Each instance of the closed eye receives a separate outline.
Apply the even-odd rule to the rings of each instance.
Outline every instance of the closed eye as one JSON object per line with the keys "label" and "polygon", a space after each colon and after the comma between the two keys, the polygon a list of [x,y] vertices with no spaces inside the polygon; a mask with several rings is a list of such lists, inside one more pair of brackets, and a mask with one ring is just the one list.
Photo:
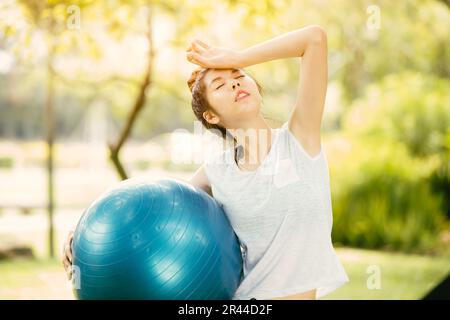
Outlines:
{"label": "closed eye", "polygon": [[[237,79],[243,77],[245,77],[245,75],[242,75],[236,78]],[[223,86],[224,84],[221,85],[216,88],[216,90]]]}

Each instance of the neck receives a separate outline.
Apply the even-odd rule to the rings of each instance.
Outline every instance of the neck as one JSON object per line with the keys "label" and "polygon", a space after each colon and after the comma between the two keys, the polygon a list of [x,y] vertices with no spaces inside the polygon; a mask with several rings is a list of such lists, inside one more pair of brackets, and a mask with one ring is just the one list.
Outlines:
{"label": "neck", "polygon": [[238,129],[235,129],[234,136],[237,141],[237,145],[240,146],[240,152],[238,153],[236,158],[242,163],[253,165],[256,165],[260,163],[268,153],[271,147],[273,140],[273,135],[272,128],[267,123],[264,118],[260,115],[252,121],[246,123]]}

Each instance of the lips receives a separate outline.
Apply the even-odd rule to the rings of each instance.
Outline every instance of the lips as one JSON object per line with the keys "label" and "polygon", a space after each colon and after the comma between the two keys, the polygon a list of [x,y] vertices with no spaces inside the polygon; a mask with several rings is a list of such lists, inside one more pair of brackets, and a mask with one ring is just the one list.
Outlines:
{"label": "lips", "polygon": [[247,91],[243,90],[239,90],[236,95],[235,100],[236,101],[237,101],[249,95],[250,95]]}

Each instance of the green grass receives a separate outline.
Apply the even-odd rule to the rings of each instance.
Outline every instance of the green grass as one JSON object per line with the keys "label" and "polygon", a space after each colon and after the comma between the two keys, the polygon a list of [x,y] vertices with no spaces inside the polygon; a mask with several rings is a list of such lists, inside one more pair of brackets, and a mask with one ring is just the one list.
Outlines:
{"label": "green grass", "polygon": [[[450,272],[450,257],[435,257],[425,256],[346,248],[337,248],[336,251],[348,274],[350,281],[332,293],[322,298],[323,300],[334,299],[420,299]],[[58,260],[17,260],[13,261],[0,263],[0,299],[73,299],[72,293],[61,264]],[[373,265],[378,266],[381,276],[381,288],[369,290],[366,284],[368,278],[372,275],[367,273],[367,268]]]}
{"label": "green grass", "polygon": [[[348,274],[350,281],[334,292],[322,298],[325,299],[375,299],[420,299],[445,277],[450,271],[450,256],[435,257],[418,255],[413,255],[398,253],[390,253],[381,251],[354,249],[345,249],[336,250],[341,259]],[[377,266],[381,276],[381,282],[380,289],[368,289],[367,282],[369,278],[373,275],[373,271],[368,274],[368,268],[373,265]]]}
{"label": "green grass", "polygon": [[64,270],[60,261],[56,260],[26,260],[19,259],[7,262],[0,262],[0,299],[72,299],[72,293],[70,287],[70,283],[67,279]]}

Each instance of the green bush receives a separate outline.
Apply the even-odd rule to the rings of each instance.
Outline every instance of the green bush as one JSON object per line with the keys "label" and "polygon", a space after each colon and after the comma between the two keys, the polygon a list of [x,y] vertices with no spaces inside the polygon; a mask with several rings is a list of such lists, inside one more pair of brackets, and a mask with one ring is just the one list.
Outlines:
{"label": "green bush", "polygon": [[438,194],[434,194],[426,177],[434,170],[435,163],[410,157],[404,145],[387,140],[383,140],[367,138],[352,138],[352,148],[350,153],[339,162],[334,164],[330,160],[330,171],[334,220],[333,229],[333,241],[346,245],[367,248],[377,248],[422,253],[431,252],[438,245],[439,237],[445,218],[442,208],[442,197]]}
{"label": "green bush", "polygon": [[333,202],[336,219],[335,230],[335,239],[346,244],[370,248],[384,248],[414,252],[432,251],[438,246],[439,236],[450,207],[449,201],[450,177],[449,173],[450,137],[450,80],[413,72],[404,72],[387,76],[383,80],[368,87],[364,96],[353,103],[349,112],[343,120],[344,135],[348,135],[353,147],[347,161],[339,164],[335,171],[335,191]]}
{"label": "green bush", "polygon": [[412,72],[405,72],[400,74],[389,75],[382,81],[369,86],[364,97],[358,100],[352,105],[351,112],[344,121],[344,127],[346,131],[357,132],[362,135],[375,135],[382,141],[386,139],[392,139],[405,145],[413,156],[428,156],[446,152],[446,140],[450,130],[450,80]]}
{"label": "green bush", "polygon": [[14,162],[13,158],[9,157],[0,157],[0,168],[5,168],[9,169],[13,167]]}

